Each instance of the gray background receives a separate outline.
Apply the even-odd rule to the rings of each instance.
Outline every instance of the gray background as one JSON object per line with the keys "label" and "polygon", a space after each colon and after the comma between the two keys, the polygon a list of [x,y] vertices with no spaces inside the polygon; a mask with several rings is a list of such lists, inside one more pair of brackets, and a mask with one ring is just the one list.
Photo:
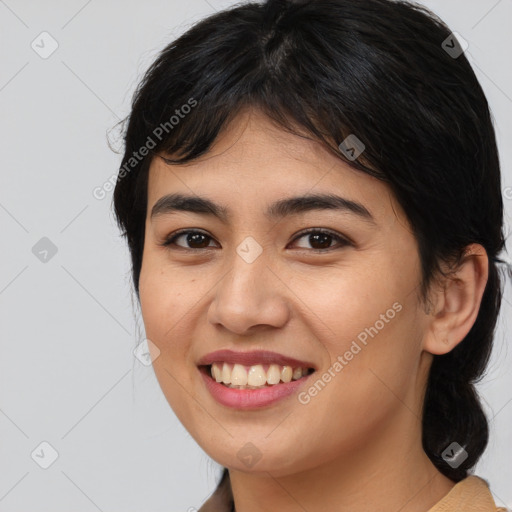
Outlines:
{"label": "gray background", "polygon": [[[201,504],[214,487],[219,469],[199,448],[178,421],[161,393],[151,366],[144,366],[131,353],[144,337],[140,317],[132,303],[128,253],[113,221],[110,196],[99,201],[91,193],[117,171],[121,156],[108,149],[106,131],[129,112],[130,97],[139,78],[161,48],[201,18],[234,2],[209,0],[133,2],[88,0],[56,1],[0,0],[0,119],[1,155],[0,219],[2,236],[0,275],[0,512],[35,511],[185,511]],[[424,2],[469,42],[468,56],[488,96],[497,125],[509,230],[512,198],[511,148],[512,132],[512,75],[510,67],[512,0],[439,0]],[[511,470],[512,370],[510,349],[512,297],[508,283],[494,351],[487,378],[479,385],[491,423],[491,440],[476,473],[490,481],[497,503],[512,506]],[[57,50],[45,60],[30,46],[34,40],[39,52],[49,51],[53,40],[39,34],[46,30],[58,44]],[[38,464],[50,461],[51,451],[40,442],[48,442],[59,454],[48,470]],[[53,256],[47,241],[38,242],[46,236],[58,250]]]}

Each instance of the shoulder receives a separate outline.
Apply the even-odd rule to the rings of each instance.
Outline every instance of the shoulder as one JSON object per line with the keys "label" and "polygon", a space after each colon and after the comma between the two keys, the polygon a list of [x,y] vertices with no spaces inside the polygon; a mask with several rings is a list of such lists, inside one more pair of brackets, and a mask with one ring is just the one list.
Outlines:
{"label": "shoulder", "polygon": [[475,475],[470,475],[456,484],[446,496],[427,512],[450,512],[458,510],[463,510],[466,512],[508,512],[506,508],[498,507],[496,505],[487,481],[482,478]]}

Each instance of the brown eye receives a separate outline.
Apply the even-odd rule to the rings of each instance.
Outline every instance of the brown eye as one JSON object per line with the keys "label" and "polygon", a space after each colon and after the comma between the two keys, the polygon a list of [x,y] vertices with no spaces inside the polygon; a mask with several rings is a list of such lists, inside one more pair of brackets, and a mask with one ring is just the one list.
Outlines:
{"label": "brown eye", "polygon": [[[179,232],[168,238],[166,240],[162,245],[166,246],[166,247],[174,245],[184,249],[194,250],[197,249],[204,249],[209,247],[209,241],[213,239],[208,235],[200,231],[194,230],[185,230]],[[182,245],[175,242],[180,239],[183,239],[185,245]]]}
{"label": "brown eye", "polygon": [[[309,249],[310,252],[324,252],[349,245],[353,245],[349,240],[336,233],[322,229],[311,229],[308,231],[304,232],[296,237],[294,241],[299,240],[303,238],[310,247],[299,246],[299,248]],[[214,239],[202,231],[194,230],[183,230],[175,233],[166,239],[162,245],[170,248],[173,246],[180,249],[192,251],[206,249],[213,247],[210,243]],[[332,245],[333,241],[337,243],[337,247]],[[182,240],[179,244],[176,242]]]}
{"label": "brown eye", "polygon": [[[325,252],[334,248],[331,245],[332,241],[338,242],[338,246],[352,245],[349,241],[341,236],[330,231],[317,229],[312,229],[297,236],[294,241],[304,238],[307,244],[309,244],[314,252]],[[309,248],[303,246],[300,248]]]}

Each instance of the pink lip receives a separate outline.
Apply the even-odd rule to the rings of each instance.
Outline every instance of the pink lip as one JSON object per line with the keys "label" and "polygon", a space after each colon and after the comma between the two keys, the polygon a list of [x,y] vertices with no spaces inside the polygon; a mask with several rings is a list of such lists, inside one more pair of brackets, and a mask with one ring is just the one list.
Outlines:
{"label": "pink lip", "polygon": [[199,370],[207,388],[211,394],[220,404],[237,409],[259,409],[270,405],[295,393],[305,382],[312,374],[307,375],[288,383],[283,383],[258,389],[242,389],[230,388],[222,384],[215,381],[209,374],[208,369],[204,368]]}
{"label": "pink lip", "polygon": [[302,361],[269,351],[262,351],[240,352],[229,350],[220,350],[208,354],[202,357],[197,363],[198,366],[210,365],[215,362],[225,362],[233,364],[237,363],[242,365],[249,366],[260,364],[276,364],[284,366],[291,366],[293,369],[299,367],[316,369],[315,365],[310,362]]}

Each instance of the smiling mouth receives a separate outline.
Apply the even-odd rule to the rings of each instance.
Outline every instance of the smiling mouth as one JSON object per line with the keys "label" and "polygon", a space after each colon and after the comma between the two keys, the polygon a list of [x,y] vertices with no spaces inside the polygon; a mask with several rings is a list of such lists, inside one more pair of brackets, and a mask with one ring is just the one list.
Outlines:
{"label": "smiling mouth", "polygon": [[199,366],[200,371],[220,384],[228,388],[237,389],[260,389],[284,384],[307,377],[315,371],[313,368],[299,367],[293,367],[284,365],[272,364],[260,364],[249,366],[224,362],[216,362],[209,365],[203,365]]}

